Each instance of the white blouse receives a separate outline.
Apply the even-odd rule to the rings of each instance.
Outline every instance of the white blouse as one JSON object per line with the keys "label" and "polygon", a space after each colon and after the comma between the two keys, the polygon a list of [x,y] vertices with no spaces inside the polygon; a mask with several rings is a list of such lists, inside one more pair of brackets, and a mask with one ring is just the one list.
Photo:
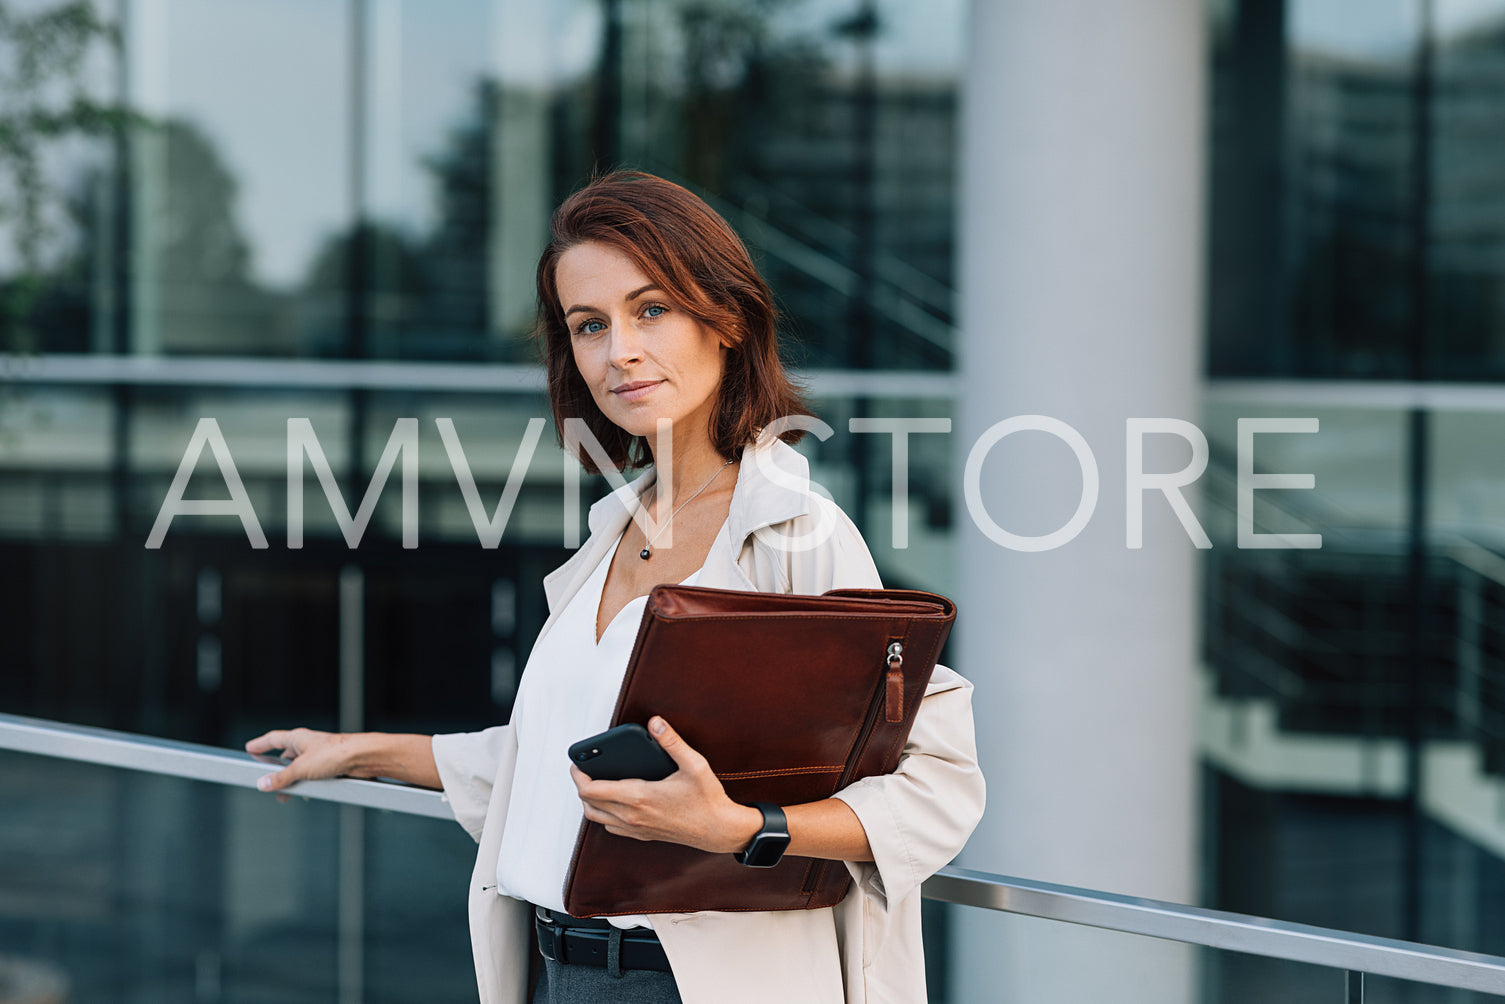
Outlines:
{"label": "white blouse", "polygon": [[[594,634],[604,586],[620,537],[560,614],[554,626],[533,648],[521,678],[515,706],[526,710],[512,719],[519,749],[497,869],[498,892],[564,914],[563,888],[583,817],[583,807],[570,774],[569,745],[609,728],[647,597],[632,598],[607,625],[598,643]],[[609,917],[616,927],[653,927],[647,916]],[[694,585],[701,573],[699,569],[681,584]]]}

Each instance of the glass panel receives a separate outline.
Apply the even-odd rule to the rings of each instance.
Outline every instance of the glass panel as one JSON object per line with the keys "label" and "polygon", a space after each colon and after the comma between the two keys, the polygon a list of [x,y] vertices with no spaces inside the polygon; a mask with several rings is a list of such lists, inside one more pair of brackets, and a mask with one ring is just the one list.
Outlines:
{"label": "glass panel", "polygon": [[311,294],[290,302],[287,295],[301,287],[323,240],[347,227],[352,207],[350,132],[351,76],[350,6],[329,0],[313,3],[282,1],[254,5],[139,5],[127,8],[128,101],[163,124],[163,129],[137,133],[131,147],[131,351],[144,354],[324,355],[339,344],[320,322],[321,316],[337,322],[343,307]]}
{"label": "glass panel", "polygon": [[[1227,474],[1209,482],[1214,549],[1206,555],[1207,664],[1212,676],[1203,708],[1203,749],[1210,767],[1203,799],[1217,851],[1208,863],[1210,904],[1242,912],[1495,954],[1503,952],[1496,901],[1479,895],[1505,879],[1505,832],[1496,809],[1505,795],[1505,696],[1498,614],[1505,595],[1499,556],[1500,518],[1492,503],[1500,476],[1485,445],[1498,439],[1500,414],[1454,410],[1428,414],[1428,514],[1432,547],[1419,600],[1408,568],[1408,414],[1399,410],[1268,408],[1223,402],[1208,410],[1216,476],[1220,439],[1238,415],[1313,414],[1322,422],[1319,434],[1258,437],[1256,470],[1317,472],[1314,491],[1273,492],[1262,517],[1284,528],[1324,533],[1320,551],[1251,551],[1234,548]],[[1420,602],[1423,619],[1421,678],[1413,680],[1412,615]],[[1421,780],[1413,799],[1409,780],[1412,756]]]}
{"label": "glass panel", "polygon": [[[539,175],[546,163],[547,149],[514,136],[499,98],[494,51],[503,37],[504,9],[521,5],[469,0],[431,8],[387,1],[356,6],[364,70],[360,125],[365,139],[359,166],[367,227],[351,228],[324,244],[318,269],[319,281],[336,297],[343,291],[362,306],[351,321],[346,353],[383,358],[452,359],[516,359],[533,357],[524,335],[532,314],[531,270],[526,288],[501,280],[497,262],[515,257],[514,248],[498,238],[502,229],[524,231],[530,256],[535,259],[546,238],[546,217],[513,227],[524,194],[522,179],[502,170],[503,164],[522,160]],[[544,47],[536,37],[526,45]]]}
{"label": "glass panel", "polygon": [[1413,165],[1417,134],[1414,53],[1421,30],[1416,4],[1293,0],[1280,4],[1240,3],[1223,6],[1214,51],[1209,325],[1211,370],[1216,374],[1310,374],[1395,378],[1410,373],[1409,347],[1417,300],[1413,227]]}
{"label": "glass panel", "polygon": [[[1496,545],[1505,540],[1505,458],[1496,447],[1505,433],[1505,413],[1472,411],[1433,412],[1429,417],[1431,450],[1429,476],[1428,501],[1433,526],[1438,532],[1462,534],[1472,539]],[[1505,403],[1505,390],[1501,390],[1501,399]]]}
{"label": "glass panel", "polygon": [[931,988],[930,1000],[961,1004],[976,1001],[1077,1001],[1100,1000],[1171,1001],[1188,1000],[1196,984],[1196,952],[1190,946],[1038,918],[946,904],[950,972],[944,985]]}
{"label": "glass panel", "polygon": [[[0,353],[114,351],[118,344],[120,303],[115,287],[124,258],[118,208],[125,198],[113,166],[121,150],[117,116],[122,65],[104,24],[79,14],[99,5],[72,5],[58,17],[60,4],[46,0],[13,0],[6,4],[5,31],[0,33],[0,62],[5,82],[0,87],[0,114],[6,122],[4,152],[0,154]],[[94,11],[94,17],[110,18],[112,12]],[[0,397],[6,392],[0,373]]]}
{"label": "glass panel", "polygon": [[[54,186],[60,249],[37,267],[48,293],[30,312],[42,346],[52,351],[495,360],[532,359],[533,270],[553,206],[597,167],[632,165],[684,180],[720,206],[758,253],[811,365],[945,369],[952,358],[957,82],[965,38],[966,6],[953,0],[920,8],[893,0],[811,0],[733,4],[457,0],[433,11],[386,0],[363,4],[279,0],[260,5],[127,5],[119,69],[102,50],[87,76],[104,99],[120,101],[157,123],[94,146],[62,148],[55,177],[80,176]],[[0,275],[14,271],[0,252]]]}
{"label": "glass panel", "polygon": [[[1274,705],[1240,704],[1239,716],[1272,714],[1271,727],[1374,736],[1404,734],[1406,569],[1405,414],[1394,410],[1317,408],[1306,404],[1273,406],[1247,400],[1210,405],[1205,422],[1212,455],[1201,510],[1213,547],[1205,555],[1208,664],[1216,675],[1218,693],[1224,697],[1273,699]],[[1253,437],[1253,462],[1256,473],[1309,473],[1315,476],[1314,489],[1254,491],[1253,520],[1256,533],[1322,534],[1321,549],[1240,549],[1237,531],[1238,419],[1304,417],[1318,420],[1317,433],[1258,434]],[[1393,793],[1395,765],[1387,760],[1372,782]],[[1356,773],[1349,783],[1368,789]],[[1246,721],[1238,735],[1249,739]],[[1375,755],[1394,759],[1393,750]]]}
{"label": "glass panel", "polygon": [[1212,371],[1219,374],[1281,373],[1371,377],[1429,377],[1460,380],[1499,379],[1505,371],[1498,334],[1502,321],[1501,264],[1505,256],[1505,218],[1502,214],[1501,62],[1505,55],[1505,6],[1497,0],[1440,0],[1434,3],[1365,3],[1348,0],[1292,0],[1286,3],[1221,4],[1214,49],[1210,322]]}
{"label": "glass panel", "polygon": [[1474,992],[1434,986],[1388,977],[1366,974],[1363,979],[1364,1004],[1491,1004],[1499,998],[1497,994]]}
{"label": "glass panel", "polygon": [[[0,938],[8,964],[18,958],[67,980],[69,1000],[153,1004],[213,1000],[236,1004],[354,1001],[475,1000],[475,988],[463,900],[475,843],[455,824],[293,799],[285,805],[256,792],[0,751]],[[342,913],[342,902],[360,906]]]}
{"label": "glass panel", "polygon": [[[859,528],[888,587],[917,588],[949,594],[954,587],[953,512],[963,504],[953,496],[953,486],[960,483],[961,448],[954,432],[935,431],[934,422],[951,419],[955,404],[947,399],[890,397],[880,399],[825,395],[811,402],[816,415],[833,429],[830,438],[822,441],[812,432],[796,447],[812,460],[811,478],[826,488]],[[902,471],[904,513],[895,510],[896,447],[907,451]],[[851,422],[865,418],[888,424],[876,432],[853,432]],[[894,426],[909,432],[902,437],[888,429]]]}
{"label": "glass panel", "polygon": [[[945,904],[936,906],[944,915],[945,946],[953,963],[950,972],[931,975],[929,988],[932,1004],[993,1000],[1083,1000],[1192,1001],[1201,1004],[1347,1004],[1347,973],[1341,969],[1179,943],[1044,919]],[[1409,981],[1364,975],[1364,1004],[1486,1004],[1493,996]],[[927,937],[927,953],[935,954],[938,946]]]}
{"label": "glass panel", "polygon": [[679,180],[708,195],[761,256],[761,265],[803,342],[807,365],[897,368],[948,368],[952,350],[952,254],[957,79],[964,39],[965,9],[955,2],[918,7],[890,0],[843,3],[797,0],[780,4],[606,4],[622,18],[620,30],[607,33],[601,73],[605,99],[621,107],[621,133],[597,142],[597,160],[625,162]]}
{"label": "glass panel", "polygon": [[1429,306],[1428,361],[1434,377],[1459,380],[1500,379],[1505,375],[1505,356],[1501,336],[1505,326],[1505,179],[1505,147],[1499,140],[1505,128],[1505,4],[1497,0],[1439,0],[1434,5],[1437,28],[1434,86],[1428,302]]}
{"label": "glass panel", "polygon": [[[330,728],[336,721],[341,616],[339,578],[349,568],[363,577],[364,599],[353,612],[363,619],[368,725],[430,731],[476,729],[506,718],[516,675],[545,615],[540,579],[568,556],[562,515],[569,467],[549,425],[542,426],[498,548],[484,549],[436,420],[451,419],[487,521],[495,514],[530,423],[549,416],[539,393],[446,394],[142,387],[128,392],[34,384],[0,401],[0,550],[0,663],[0,709],[234,747],[264,728],[295,721]],[[312,462],[303,459],[304,539],[301,549],[288,547],[287,421],[295,416],[309,419],[348,513],[356,513],[398,419],[415,419],[419,426],[417,549],[403,549],[402,467],[394,466],[357,548],[348,547]],[[213,418],[268,546],[255,549],[241,520],[231,515],[177,514],[154,550],[146,545],[197,427]],[[227,500],[231,492],[212,449],[205,447],[183,492],[184,499]],[[579,514],[604,492],[598,479],[581,478]],[[363,455],[351,458],[357,416],[364,416]],[[117,459],[117,422],[125,427],[125,460]],[[435,658],[448,668],[435,677]]]}
{"label": "glass panel", "polygon": [[[1224,950],[1202,949],[1199,954],[1203,975],[1203,996],[1199,999],[1206,1004],[1257,1004],[1277,1000],[1294,1004],[1346,1004],[1362,1000],[1364,1004],[1488,1004],[1496,998],[1492,995],[1367,974],[1350,974],[1342,970],[1266,958]],[[1351,995],[1350,980],[1362,982],[1362,998]]]}

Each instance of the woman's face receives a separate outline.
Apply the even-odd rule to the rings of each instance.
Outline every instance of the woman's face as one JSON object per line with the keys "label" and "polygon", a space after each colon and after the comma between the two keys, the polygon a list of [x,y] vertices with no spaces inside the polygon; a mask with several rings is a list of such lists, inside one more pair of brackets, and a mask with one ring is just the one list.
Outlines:
{"label": "woman's face", "polygon": [[709,435],[709,423],[723,371],[725,349],[718,335],[695,319],[643,274],[631,257],[608,245],[588,241],[563,252],[556,265],[556,287],[571,339],[574,360],[599,409],[614,423],[632,435],[653,438],[659,419],[670,419],[677,443],[682,435]]}

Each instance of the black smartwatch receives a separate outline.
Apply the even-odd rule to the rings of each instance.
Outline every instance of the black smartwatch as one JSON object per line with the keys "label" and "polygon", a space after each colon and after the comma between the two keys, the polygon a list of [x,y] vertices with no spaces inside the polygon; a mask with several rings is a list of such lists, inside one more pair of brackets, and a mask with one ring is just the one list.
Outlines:
{"label": "black smartwatch", "polygon": [[763,825],[745,849],[733,854],[736,861],[749,867],[768,868],[778,864],[790,842],[786,816],[782,808],[772,803],[752,803],[752,807],[759,809],[763,816]]}

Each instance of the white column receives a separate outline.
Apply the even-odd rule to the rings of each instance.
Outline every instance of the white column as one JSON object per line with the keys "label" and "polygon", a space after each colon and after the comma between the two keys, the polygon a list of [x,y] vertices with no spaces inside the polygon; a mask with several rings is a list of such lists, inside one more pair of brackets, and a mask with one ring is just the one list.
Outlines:
{"label": "white column", "polygon": [[[1126,547],[1125,438],[1128,418],[1171,417],[1199,423],[1206,41],[1201,0],[1107,3],[1096,0],[973,0],[962,118],[958,444],[961,460],[989,427],[1012,415],[1039,414],[1062,420],[1086,438],[1100,473],[1100,496],[1087,528],[1067,544],[1037,554],[1007,549],[983,534],[976,513],[959,514],[957,667],[975,683],[980,750],[989,786],[987,814],[962,861],[971,868],[1183,902],[1196,899],[1195,692],[1198,625],[1197,552],[1162,495],[1145,496],[1143,548]],[[953,1001],[1179,1001],[1192,996],[1192,952],[1150,939],[966,910],[956,914]],[[1043,536],[1065,525],[1077,508],[1084,480],[1070,447],[1045,433],[1024,431],[997,442],[981,468],[980,497],[990,519],[1013,534]],[[1146,441],[1145,470],[1170,473],[1187,466],[1191,448],[1171,436]]]}
{"label": "white column", "polygon": [[537,259],[548,239],[552,203],[549,119],[553,88],[553,47],[559,39],[544,3],[503,3],[494,7],[495,69],[498,91],[493,134],[492,221],[490,235],[490,280],[488,284],[488,320],[491,337],[510,342],[531,329],[536,308],[535,275]]}
{"label": "white column", "polygon": [[[159,130],[132,128],[129,141],[131,214],[130,249],[131,298],[128,353],[143,355],[158,355],[163,347],[163,328],[160,221],[165,217],[167,174],[166,136]],[[126,101],[132,109],[160,122],[170,115],[169,40],[170,10],[166,0],[134,0],[123,9],[124,55],[127,64]]]}

